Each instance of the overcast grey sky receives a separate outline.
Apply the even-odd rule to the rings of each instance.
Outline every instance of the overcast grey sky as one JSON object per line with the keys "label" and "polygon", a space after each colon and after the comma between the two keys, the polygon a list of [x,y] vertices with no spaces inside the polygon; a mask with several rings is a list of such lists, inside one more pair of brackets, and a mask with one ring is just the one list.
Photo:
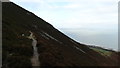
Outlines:
{"label": "overcast grey sky", "polygon": [[32,12],[46,21],[50,23],[55,27],[64,33],[77,41],[89,44],[92,44],[99,45],[106,48],[117,49],[118,45],[117,43],[118,41],[117,37],[118,27],[118,0],[18,0],[10,0],[12,1],[26,9]]}

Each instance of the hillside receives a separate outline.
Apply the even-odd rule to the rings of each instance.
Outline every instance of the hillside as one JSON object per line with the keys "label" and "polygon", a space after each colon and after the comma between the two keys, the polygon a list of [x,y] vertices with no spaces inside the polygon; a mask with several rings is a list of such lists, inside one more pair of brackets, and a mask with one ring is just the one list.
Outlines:
{"label": "hillside", "polygon": [[[104,68],[100,66],[109,66],[113,67],[117,66],[117,56],[118,56],[116,52],[108,50],[110,53],[108,57],[108,55],[104,55],[99,52],[98,51],[100,51],[99,49],[85,45],[77,42],[65,35],[55,28],[50,24],[42,19],[38,17],[34,14],[13,3],[11,2],[3,2],[2,5],[3,10],[2,11],[2,22],[3,38],[2,36],[3,44],[2,46],[3,50],[3,61],[3,67],[1,68],[32,68],[32,64],[30,60],[32,58],[33,54],[32,40],[28,38],[31,31],[34,35],[36,40],[37,40],[37,44],[36,44],[39,56],[40,67],[39,65],[38,68],[47,67],[70,67],[78,67],[78,68],[82,66],[97,66],[102,68]],[[97,49],[97,52],[96,50]]]}

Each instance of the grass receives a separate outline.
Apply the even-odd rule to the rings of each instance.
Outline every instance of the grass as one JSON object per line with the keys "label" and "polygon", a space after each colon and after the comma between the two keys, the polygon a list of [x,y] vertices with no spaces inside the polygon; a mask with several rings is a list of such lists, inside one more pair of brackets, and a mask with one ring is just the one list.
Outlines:
{"label": "grass", "polygon": [[94,48],[92,47],[90,48],[104,56],[111,56],[112,52],[110,51],[108,51],[104,49],[98,48]]}

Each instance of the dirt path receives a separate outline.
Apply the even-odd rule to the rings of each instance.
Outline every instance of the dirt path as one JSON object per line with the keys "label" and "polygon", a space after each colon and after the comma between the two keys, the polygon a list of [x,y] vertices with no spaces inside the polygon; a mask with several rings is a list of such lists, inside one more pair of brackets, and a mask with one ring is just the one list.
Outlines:
{"label": "dirt path", "polygon": [[31,33],[30,36],[28,38],[33,40],[32,43],[34,54],[33,52],[33,57],[31,59],[32,66],[40,66],[39,56],[38,51],[36,46],[37,44],[37,39],[36,41],[35,37],[31,31],[29,32]]}

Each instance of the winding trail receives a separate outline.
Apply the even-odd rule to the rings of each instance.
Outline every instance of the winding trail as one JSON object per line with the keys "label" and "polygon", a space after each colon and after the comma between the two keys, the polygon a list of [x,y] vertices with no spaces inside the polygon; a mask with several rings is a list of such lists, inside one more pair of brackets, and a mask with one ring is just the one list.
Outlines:
{"label": "winding trail", "polygon": [[33,57],[31,59],[32,66],[40,66],[39,57],[38,51],[36,45],[37,45],[37,41],[35,37],[31,31],[28,31],[31,33],[29,37],[28,38],[33,40],[32,43],[34,54],[33,52]]}

